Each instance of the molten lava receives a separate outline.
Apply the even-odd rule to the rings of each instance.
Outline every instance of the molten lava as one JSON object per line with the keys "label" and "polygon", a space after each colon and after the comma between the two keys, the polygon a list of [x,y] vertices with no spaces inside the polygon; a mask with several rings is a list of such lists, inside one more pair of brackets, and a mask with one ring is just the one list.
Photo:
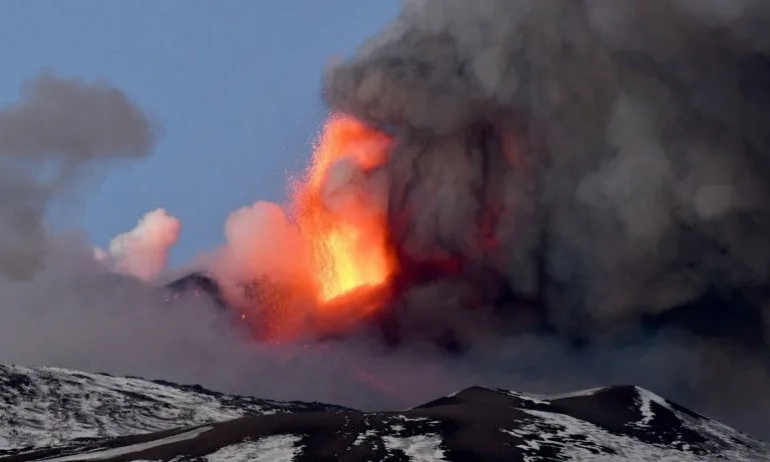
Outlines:
{"label": "molten lava", "polygon": [[[386,286],[396,268],[395,259],[388,246],[387,226],[384,208],[372,194],[369,180],[376,170],[386,159],[391,141],[387,135],[373,130],[353,119],[341,116],[332,116],[326,124],[317,142],[306,177],[294,183],[292,212],[309,252],[308,263],[318,301],[322,311],[335,311],[347,317],[366,314],[362,312],[352,313],[349,306],[341,310],[339,301],[349,298],[350,294],[371,290],[377,292]],[[371,303],[363,303],[358,311],[370,311]]]}

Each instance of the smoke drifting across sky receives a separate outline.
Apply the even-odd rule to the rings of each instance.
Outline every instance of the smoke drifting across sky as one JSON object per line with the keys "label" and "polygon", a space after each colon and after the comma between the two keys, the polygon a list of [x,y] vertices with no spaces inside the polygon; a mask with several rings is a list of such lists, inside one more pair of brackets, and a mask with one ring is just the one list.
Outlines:
{"label": "smoke drifting across sky", "polygon": [[149,122],[139,110],[131,104],[121,92],[104,84],[86,84],[76,80],[64,79],[48,74],[42,74],[22,87],[20,102],[0,110],[0,183],[2,202],[0,206],[2,229],[0,236],[0,273],[13,277],[28,276],[42,264],[46,241],[43,218],[51,203],[70,193],[91,166],[122,158],[140,158],[148,155],[153,145],[153,132]]}
{"label": "smoke drifting across sky", "polygon": [[[406,0],[402,17],[325,75],[325,94],[332,107],[393,133],[397,141],[385,170],[370,187],[355,181],[388,208],[394,240],[402,254],[416,261],[458,254],[475,273],[495,270],[520,298],[540,299],[551,325],[564,336],[594,339],[636,322],[640,316],[696,299],[711,289],[739,292],[764,317],[770,269],[767,121],[770,109],[770,7],[758,0],[723,2],[602,0]],[[561,336],[530,333],[502,335],[462,310],[464,285],[442,280],[405,295],[413,325],[429,325],[434,318],[461,330],[472,343],[466,355],[451,359],[422,342],[390,352],[363,335],[343,341],[278,347],[248,343],[202,298],[172,307],[138,279],[113,273],[93,258],[93,249],[76,234],[49,235],[42,221],[53,202],[68,198],[86,174],[115,160],[140,159],[151,152],[157,133],[147,116],[116,88],[43,74],[26,85],[17,104],[0,110],[0,293],[0,362],[54,365],[196,383],[223,390],[283,399],[315,399],[369,408],[411,405],[463,386],[479,384],[542,392],[616,383],[636,383],[763,436],[770,404],[765,352],[749,352],[718,340],[664,333],[625,346],[599,344],[574,352]],[[204,261],[225,262],[223,273],[238,265],[268,262],[286,246],[283,212],[268,203],[235,213],[225,227],[229,246]],[[147,279],[157,272],[162,256],[180,225],[157,211],[111,250],[125,272]],[[476,237],[487,233],[500,245],[489,249]],[[162,233],[155,236],[152,217],[165,219]],[[253,252],[262,259],[239,259]],[[411,210],[408,222],[398,212]]]}

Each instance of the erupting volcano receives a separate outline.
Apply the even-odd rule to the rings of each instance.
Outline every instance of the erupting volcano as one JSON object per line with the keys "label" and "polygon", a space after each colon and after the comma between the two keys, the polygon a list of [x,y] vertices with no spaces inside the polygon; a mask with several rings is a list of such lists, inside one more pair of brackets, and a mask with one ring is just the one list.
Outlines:
{"label": "erupting volcano", "polygon": [[[691,0],[403,0],[399,15],[341,60],[332,60],[323,72],[316,101],[299,101],[306,92],[274,77],[284,74],[273,58],[294,58],[307,24],[281,28],[281,47],[233,45],[193,55],[238,73],[251,51],[269,50],[240,87],[206,78],[177,100],[208,105],[181,108],[195,127],[181,132],[191,150],[173,140],[161,151],[181,155],[146,164],[148,177],[116,183],[127,196],[97,215],[103,231],[119,223],[123,213],[149,201],[155,209],[101,251],[69,213],[107,166],[150,156],[164,130],[127,95],[101,78],[93,83],[45,73],[22,86],[17,99],[0,105],[0,255],[0,364],[38,364],[191,383],[241,395],[330,402],[368,409],[405,408],[471,385],[545,393],[616,384],[639,385],[770,438],[770,6],[770,0],[699,1]],[[269,130],[305,137],[297,127],[274,127],[294,111],[307,115],[311,105],[330,112],[307,154],[311,162],[283,182],[291,192],[278,203],[253,198],[226,216],[221,245],[192,255],[170,253],[179,237],[203,225],[220,227],[216,206],[243,200],[244,191],[275,195],[269,176],[295,162]],[[27,403],[27,378],[11,375],[8,389]],[[656,432],[658,423],[643,404],[633,420]],[[176,88],[176,82],[151,82],[169,73],[147,71],[150,86]],[[239,29],[238,38],[259,40],[261,29]],[[233,101],[258,105],[258,111],[231,106]],[[300,10],[285,18],[304,18],[313,12]],[[253,89],[269,89],[260,102]]]}
{"label": "erupting volcano", "polygon": [[[371,193],[381,166],[386,162],[391,141],[390,137],[369,127],[350,117],[334,114],[326,122],[315,144],[310,164],[303,175],[292,180],[291,200],[287,207],[287,226],[272,237],[291,241],[286,247],[295,253],[291,256],[281,255],[277,259],[291,260],[292,272],[280,274],[265,269],[254,283],[249,286],[253,293],[248,298],[255,302],[247,310],[260,313],[254,319],[260,338],[270,340],[290,340],[304,334],[323,335],[345,331],[385,303],[397,264],[389,243],[385,204]],[[260,249],[251,258],[258,260],[267,252],[275,253],[268,238],[261,236]],[[269,220],[283,214],[272,205]],[[251,320],[253,316],[244,314],[242,318]],[[282,235],[292,234],[290,240]]]}

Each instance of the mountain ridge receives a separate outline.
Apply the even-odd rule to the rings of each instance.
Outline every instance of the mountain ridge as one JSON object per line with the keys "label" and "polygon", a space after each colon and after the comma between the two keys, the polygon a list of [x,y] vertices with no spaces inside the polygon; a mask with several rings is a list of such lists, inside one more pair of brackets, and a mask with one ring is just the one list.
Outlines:
{"label": "mountain ridge", "polygon": [[[229,395],[206,389],[198,385],[181,385],[161,380],[147,380],[135,377],[118,377],[103,373],[90,373],[63,368],[47,367],[32,368],[19,366],[0,365],[0,456],[14,448],[45,445],[54,446],[74,440],[91,441],[140,433],[147,433],[232,419],[247,415],[314,410],[348,409],[340,406],[301,402],[281,402],[245,396]],[[100,418],[100,413],[114,418],[110,421]]]}
{"label": "mountain ridge", "polygon": [[471,387],[403,411],[364,412],[320,403],[282,402],[222,394],[196,386],[60,369],[0,365],[0,461],[142,460],[147,461],[255,460],[296,461],[420,460],[425,461],[464,460],[499,460],[546,461],[591,460],[770,461],[766,444],[634,385],[618,385],[555,395],[537,395],[495,388]]}

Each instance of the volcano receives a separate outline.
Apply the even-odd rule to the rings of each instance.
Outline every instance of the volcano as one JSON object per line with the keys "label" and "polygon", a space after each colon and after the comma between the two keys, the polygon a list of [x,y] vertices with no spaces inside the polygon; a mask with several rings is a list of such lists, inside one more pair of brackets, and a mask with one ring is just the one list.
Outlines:
{"label": "volcano", "polygon": [[460,357],[470,351],[515,351],[536,341],[544,347],[530,354],[561,369],[573,364],[595,364],[590,373],[603,378],[633,375],[640,366],[654,381],[724,414],[747,412],[753,428],[766,428],[770,374],[770,187],[766,181],[770,173],[770,85],[770,7],[758,0],[744,0],[728,11],[720,2],[601,0],[578,2],[570,0],[406,0],[402,14],[348,58],[331,64],[324,74],[323,97],[330,110],[305,171],[291,181],[292,191],[285,204],[256,203],[252,210],[260,226],[241,233],[236,225],[226,227],[228,242],[237,240],[229,255],[238,265],[235,281],[211,272],[222,291],[222,304],[262,342],[289,343],[305,338],[361,337],[412,353],[429,344]]}

